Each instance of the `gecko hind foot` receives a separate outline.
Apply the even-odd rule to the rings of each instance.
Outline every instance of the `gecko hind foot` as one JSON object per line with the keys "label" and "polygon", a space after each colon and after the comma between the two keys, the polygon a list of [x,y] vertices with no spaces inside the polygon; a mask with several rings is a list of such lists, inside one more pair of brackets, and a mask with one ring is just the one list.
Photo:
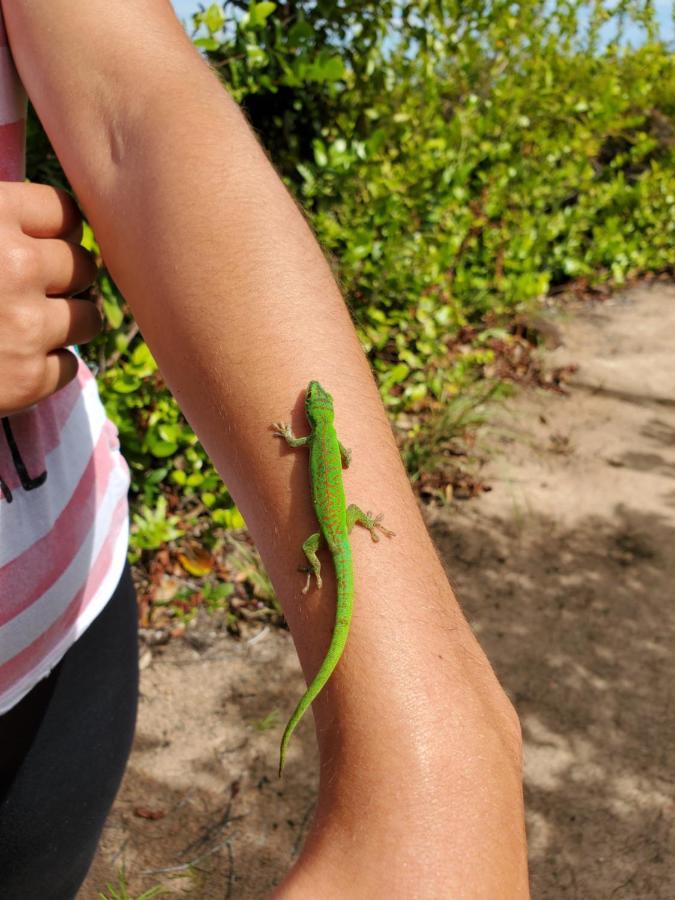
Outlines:
{"label": "gecko hind foot", "polygon": [[[303,572],[307,574],[307,578],[305,586],[302,590],[302,594],[307,594],[309,590],[311,581],[311,577],[314,571],[307,566],[298,566],[298,571]],[[322,585],[322,581],[321,577],[318,573],[316,576],[317,584],[317,588],[321,589]]]}

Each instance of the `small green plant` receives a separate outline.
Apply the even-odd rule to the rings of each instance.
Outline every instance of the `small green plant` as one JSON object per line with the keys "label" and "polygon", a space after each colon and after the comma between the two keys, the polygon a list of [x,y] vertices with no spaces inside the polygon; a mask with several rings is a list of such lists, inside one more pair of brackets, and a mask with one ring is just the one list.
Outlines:
{"label": "small green plant", "polygon": [[203,586],[202,593],[205,606],[208,612],[212,613],[227,606],[227,601],[234,592],[234,585],[229,582],[218,582],[214,584],[208,583]]}
{"label": "small green plant", "polygon": [[274,710],[260,720],[254,723],[256,730],[260,732],[264,732],[276,728],[280,721],[280,715],[278,710]]}
{"label": "small green plant", "polygon": [[432,413],[424,423],[416,423],[405,438],[402,450],[403,460],[413,483],[425,474],[441,469],[449,447],[454,439],[460,438],[469,430],[475,430],[488,420],[491,406],[498,402],[509,389],[498,381],[491,382],[476,382],[448,401],[441,411]]}
{"label": "small green plant", "polygon": [[107,893],[103,892],[98,892],[98,900],[148,900],[163,894],[172,893],[169,889],[160,884],[154,886],[136,897],[132,897],[128,891],[125,867],[121,868],[118,878],[118,882],[116,886],[109,883],[106,886]]}
{"label": "small green plant", "polygon": [[145,505],[141,507],[140,511],[133,513],[130,540],[130,549],[129,558],[131,562],[137,561],[140,557],[142,550],[148,550],[157,549],[167,542],[176,539],[185,533],[176,526],[179,516],[167,515],[167,502],[166,497],[160,496],[154,509]]}

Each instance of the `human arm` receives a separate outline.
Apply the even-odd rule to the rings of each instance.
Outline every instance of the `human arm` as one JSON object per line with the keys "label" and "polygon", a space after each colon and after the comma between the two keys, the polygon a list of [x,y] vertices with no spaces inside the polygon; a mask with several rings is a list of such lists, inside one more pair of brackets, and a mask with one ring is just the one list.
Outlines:
{"label": "human arm", "polygon": [[[166,380],[240,507],[282,602],[308,679],[318,670],[331,630],[335,606],[315,593],[304,599],[298,589],[298,548],[315,527],[305,467],[270,439],[269,424],[292,410],[293,427],[303,432],[302,390],[312,377],[329,386],[341,418],[341,438],[355,455],[346,480],[350,497],[384,512],[397,537],[371,553],[369,535],[354,532],[355,610],[348,644],[338,668],[314,705],[321,759],[320,798],[315,821],[304,851],[280,894],[325,897],[394,896],[527,896],[518,732],[512,710],[458,608],[411,491],[377,391],[342,298],[316,240],[234,103],[193,47],[165,0],[133,0],[113,5],[103,0],[15,0],[4,4],[7,29],[20,75],[100,244],[105,261],[132,310]],[[334,598],[335,582],[326,556],[324,591]]]}

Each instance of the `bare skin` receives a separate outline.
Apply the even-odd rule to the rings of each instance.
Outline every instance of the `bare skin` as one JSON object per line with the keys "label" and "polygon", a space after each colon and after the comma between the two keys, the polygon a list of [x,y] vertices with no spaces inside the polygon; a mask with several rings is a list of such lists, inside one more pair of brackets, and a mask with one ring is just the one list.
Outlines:
{"label": "bare skin", "polygon": [[[297,548],[315,527],[305,464],[271,437],[268,423],[284,416],[302,433],[304,388],[312,378],[329,387],[340,415],[341,440],[354,452],[354,463],[345,476],[349,494],[382,511],[398,538],[371,551],[369,534],[354,533],[355,606],[349,643],[338,668],[313,707],[320,752],[320,795],[316,816],[301,856],[275,894],[279,898],[437,898],[528,897],[518,721],[461,613],[421,517],[398,454],[382,404],[343,301],[318,244],[236,106],[192,46],[166,0],[132,0],[111,6],[106,0],[17,0],[4,4],[6,27],[18,70],[99,241],[106,262],[129,303],[171,389],[239,505],[283,604],[307,679],[316,672],[327,646],[335,609],[314,591],[303,597]],[[321,596],[336,596],[329,557],[321,555],[326,578]],[[142,20],[145,40],[136,39]]]}
{"label": "bare skin", "polygon": [[76,204],[66,192],[45,185],[0,181],[0,416],[14,414],[54,393],[75,377],[78,363],[75,355],[64,347],[89,341],[101,330],[101,316],[92,300],[69,298],[89,286],[95,278],[96,266],[92,255],[79,245],[82,228],[81,216]]}

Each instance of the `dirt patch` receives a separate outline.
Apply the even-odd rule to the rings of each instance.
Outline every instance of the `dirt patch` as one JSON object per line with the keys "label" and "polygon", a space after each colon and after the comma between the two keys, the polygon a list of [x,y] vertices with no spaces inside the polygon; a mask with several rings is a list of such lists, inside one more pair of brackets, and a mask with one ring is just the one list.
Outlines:
{"label": "dirt patch", "polygon": [[[427,513],[430,528],[464,609],[521,716],[526,744],[525,768],[533,898],[665,898],[674,896],[672,767],[667,766],[675,735],[673,642],[675,622],[675,288],[657,285],[634,289],[603,302],[555,315],[564,344],[551,354],[553,365],[579,364],[567,396],[545,391],[522,393],[503,406],[482,439],[492,458],[486,473],[493,490],[478,499]],[[274,774],[280,731],[291,699],[304,687],[289,634],[265,628],[249,642],[235,642],[218,620],[202,613],[183,638],[143,653],[142,693],[135,750],[90,876],[79,897],[92,899],[126,867],[131,897],[161,881],[174,896],[264,898],[287,870],[309,823],[316,791],[316,754],[310,722],[300,724],[296,749],[304,755],[278,782]]]}

